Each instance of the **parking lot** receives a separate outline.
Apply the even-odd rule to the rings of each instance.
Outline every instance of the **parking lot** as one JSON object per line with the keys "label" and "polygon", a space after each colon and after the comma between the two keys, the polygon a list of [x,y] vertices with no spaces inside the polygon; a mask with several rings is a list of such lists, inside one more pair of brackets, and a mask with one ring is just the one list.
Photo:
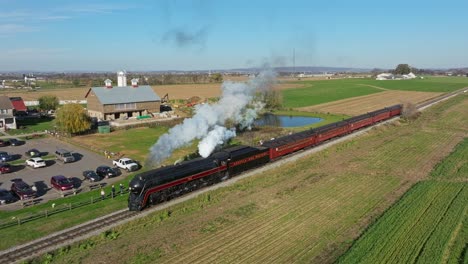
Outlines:
{"label": "parking lot", "polygon": [[[75,157],[75,161],[67,164],[57,160],[46,160],[47,167],[33,169],[34,168],[21,164],[12,166],[12,172],[0,175],[0,188],[9,190],[11,185],[11,179],[20,178],[30,185],[36,185],[38,192],[38,197],[43,201],[61,197],[62,193],[51,188],[50,181],[51,177],[57,175],[62,175],[72,178],[78,191],[87,191],[92,183],[80,181],[83,179],[82,172],[86,170],[94,170],[101,165],[107,165],[112,167],[112,160],[107,159],[102,155],[65,143],[54,138],[49,137],[43,139],[27,140],[24,145],[16,146],[10,146],[0,147],[0,151],[5,151],[14,156],[16,160],[26,160],[25,152],[31,149],[36,149],[40,151],[42,157],[53,155],[57,149],[65,149],[71,151],[73,156]],[[118,181],[127,175],[126,171],[121,171],[121,175],[109,179],[105,179],[100,183],[109,184]],[[14,204],[21,204],[19,201],[12,204],[0,206],[0,210],[5,209],[16,209]]]}

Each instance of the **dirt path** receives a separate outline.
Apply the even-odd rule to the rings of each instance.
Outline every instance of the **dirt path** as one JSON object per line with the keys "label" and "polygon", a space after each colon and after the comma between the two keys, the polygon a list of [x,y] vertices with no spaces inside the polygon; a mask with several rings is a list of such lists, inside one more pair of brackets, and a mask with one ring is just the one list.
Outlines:
{"label": "dirt path", "polygon": [[357,85],[364,86],[375,88],[381,90],[388,91],[390,90],[382,87],[372,85],[364,84],[359,84]]}

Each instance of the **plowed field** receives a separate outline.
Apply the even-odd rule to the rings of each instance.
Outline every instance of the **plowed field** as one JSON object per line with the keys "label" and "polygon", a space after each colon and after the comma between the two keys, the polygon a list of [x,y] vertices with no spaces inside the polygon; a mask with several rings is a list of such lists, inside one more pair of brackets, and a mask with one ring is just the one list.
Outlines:
{"label": "plowed field", "polygon": [[435,97],[442,93],[428,92],[402,91],[392,91],[388,90],[385,91],[368,95],[350,98],[332,102],[312,106],[297,108],[302,111],[344,114],[353,116],[379,109],[396,104],[413,103],[419,103]]}
{"label": "plowed field", "polygon": [[[208,98],[219,97],[221,94],[221,83],[208,83],[206,84],[191,84],[169,85],[156,85],[152,86],[153,89],[161,98],[167,93],[170,99],[187,99],[193,96],[197,96],[203,98]],[[56,95],[61,100],[84,100],[89,88],[69,88],[65,89],[45,89],[36,91],[24,90],[1,91],[0,95],[4,95],[12,97],[17,96],[21,96],[24,100],[29,101],[35,100],[44,95]],[[287,83],[280,82],[274,89],[287,89],[301,87],[303,84]]]}

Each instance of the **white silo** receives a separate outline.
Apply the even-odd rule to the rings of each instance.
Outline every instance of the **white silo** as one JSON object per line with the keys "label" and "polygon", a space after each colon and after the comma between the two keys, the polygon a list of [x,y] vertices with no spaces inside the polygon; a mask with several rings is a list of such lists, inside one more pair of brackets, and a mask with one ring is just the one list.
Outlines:
{"label": "white silo", "polygon": [[118,87],[120,87],[127,86],[126,73],[125,71],[119,71],[117,74]]}

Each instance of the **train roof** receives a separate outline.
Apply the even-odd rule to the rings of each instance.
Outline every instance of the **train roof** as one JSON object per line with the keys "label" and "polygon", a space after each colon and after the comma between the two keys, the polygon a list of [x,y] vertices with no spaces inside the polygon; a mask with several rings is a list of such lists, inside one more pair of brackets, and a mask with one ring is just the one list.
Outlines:
{"label": "train roof", "polygon": [[201,165],[199,164],[211,163],[213,162],[213,158],[206,158],[200,157],[188,161],[184,161],[175,165],[171,165],[165,166],[147,171],[139,174],[137,176],[142,179],[152,178],[165,175],[172,172],[176,169],[182,171],[191,168],[191,167]]}
{"label": "train roof", "polygon": [[238,145],[240,146],[235,146],[224,149],[222,151],[226,152],[232,158],[233,158],[254,152],[256,152],[261,151],[267,149],[264,147],[257,147],[242,145]]}
{"label": "train roof", "polygon": [[311,129],[299,132],[288,135],[282,136],[278,138],[268,141],[264,142],[262,146],[267,147],[275,147],[283,145],[292,142],[298,141],[302,139],[307,138],[313,135],[316,132],[312,129]]}

